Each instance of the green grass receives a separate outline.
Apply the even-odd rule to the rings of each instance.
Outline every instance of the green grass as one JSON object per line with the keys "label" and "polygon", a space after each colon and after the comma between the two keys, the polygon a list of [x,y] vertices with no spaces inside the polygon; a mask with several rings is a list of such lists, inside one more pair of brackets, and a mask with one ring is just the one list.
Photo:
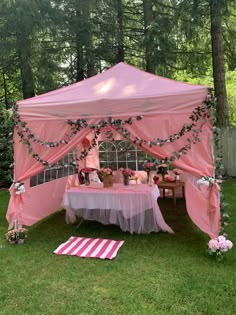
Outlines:
{"label": "green grass", "polygon": [[[106,314],[125,315],[129,314],[172,315],[201,315],[236,314],[236,275],[235,270],[236,256],[234,248],[231,252],[227,253],[224,260],[219,263],[207,255],[206,248],[208,237],[193,224],[187,214],[182,200],[178,200],[178,208],[173,211],[171,200],[160,200],[160,206],[166,221],[176,231],[174,235],[163,233],[153,233],[149,235],[132,235],[123,232],[116,226],[104,226],[95,222],[85,222],[75,231],[75,225],[66,225],[63,210],[35,225],[29,229],[29,238],[24,245],[8,245],[3,238],[7,228],[5,216],[9,196],[7,192],[0,192],[0,260],[1,264],[0,283],[0,314],[51,314],[55,315],[60,314],[98,315]],[[85,259],[69,256],[59,256],[52,254],[53,249],[73,235],[119,239],[124,239],[125,241],[114,261],[107,261],[92,259]],[[231,216],[231,223],[228,229],[230,239],[236,244],[235,222],[236,218],[235,208],[236,200],[236,180],[230,180],[225,183],[225,195],[228,203]]]}

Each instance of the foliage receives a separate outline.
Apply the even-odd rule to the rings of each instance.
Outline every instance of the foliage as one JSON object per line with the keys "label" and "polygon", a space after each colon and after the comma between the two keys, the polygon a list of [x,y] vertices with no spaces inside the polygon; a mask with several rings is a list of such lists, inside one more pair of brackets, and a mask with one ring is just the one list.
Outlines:
{"label": "foliage", "polygon": [[167,174],[168,174],[168,165],[166,164],[161,164],[157,166],[157,174],[161,174],[163,176]]}
{"label": "foliage", "polygon": [[[169,164],[178,159],[183,155],[187,154],[193,144],[200,142],[199,136],[207,120],[211,119],[216,107],[215,97],[209,92],[202,104],[198,106],[194,109],[189,117],[189,122],[185,122],[177,133],[171,135],[165,139],[158,138],[150,140],[140,138],[131,134],[123,125],[131,125],[134,117],[130,117],[124,120],[120,119],[116,119],[109,117],[102,119],[96,124],[88,124],[87,119],[74,119],[65,120],[65,123],[69,125],[71,129],[70,134],[66,133],[61,140],[54,142],[50,142],[36,138],[31,130],[27,126],[27,122],[23,121],[18,111],[18,105],[13,106],[15,124],[17,133],[18,133],[20,140],[26,147],[28,149],[28,153],[37,161],[50,168],[50,167],[54,166],[48,163],[48,161],[41,158],[32,147],[32,143],[37,143],[51,148],[56,147],[62,144],[66,144],[80,131],[85,128],[89,128],[93,133],[93,137],[89,146],[84,149],[76,161],[70,162],[75,165],[79,161],[85,158],[93,147],[97,145],[97,140],[102,128],[108,128],[106,135],[108,139],[113,139],[113,133],[111,127],[120,133],[123,137],[128,139],[138,146],[147,145],[151,148],[153,146],[157,146],[161,147],[168,143],[177,141],[186,134],[192,132],[186,140],[186,144],[177,151],[172,152],[172,156],[166,157],[162,161],[156,160],[155,164],[161,164],[165,163]],[[135,117],[137,121],[141,120],[144,116],[140,115]]]}
{"label": "foliage", "polygon": [[[193,0],[185,1],[173,0],[151,0],[151,18],[146,30],[144,30],[144,2],[140,0],[133,1],[127,0],[119,1],[107,0],[89,1],[79,0],[75,1],[63,0],[33,0],[17,1],[1,0],[0,8],[0,100],[4,102],[7,108],[14,102],[23,96],[24,79],[37,95],[81,80],[90,76],[92,67],[94,73],[98,73],[117,63],[120,45],[124,51],[124,60],[140,68],[145,70],[146,56],[146,47],[153,47],[150,51],[150,59],[155,73],[172,78],[184,76],[187,81],[198,80],[201,84],[210,78],[212,82],[212,67],[211,60],[209,0]],[[225,61],[226,67],[230,72],[236,70],[236,49],[235,44],[236,7],[233,0],[222,1],[222,9]],[[235,116],[232,112],[236,102],[231,96],[231,88],[229,88],[229,103],[231,124],[235,124]],[[121,2],[121,8],[116,4]],[[31,75],[21,77],[26,73]]]}
{"label": "foliage", "polygon": [[13,179],[13,124],[12,113],[10,110],[6,110],[3,105],[1,105],[0,110],[0,119],[1,123],[0,128],[0,186],[8,187],[11,183]]}
{"label": "foliage", "polygon": [[[236,126],[236,92],[235,88],[236,74],[236,70],[232,71],[227,71],[226,74],[226,82],[228,99],[229,115],[230,126]],[[180,81],[192,83],[190,84],[196,84],[205,85],[211,88],[213,88],[213,82],[212,71],[209,69],[205,74],[204,76],[196,76],[196,74],[192,73],[180,72],[176,73],[175,78]]]}
{"label": "foliage", "polygon": [[229,113],[230,125],[236,127],[236,91],[235,87],[236,77],[236,70],[232,71],[228,71],[226,75],[227,89],[228,95],[228,99]]}

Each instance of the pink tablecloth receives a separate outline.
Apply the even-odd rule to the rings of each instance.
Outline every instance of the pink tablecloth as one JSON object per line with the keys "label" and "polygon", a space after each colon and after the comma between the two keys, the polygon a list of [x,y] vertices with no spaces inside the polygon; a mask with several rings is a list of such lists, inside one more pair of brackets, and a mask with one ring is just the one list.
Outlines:
{"label": "pink tablecloth", "polygon": [[106,224],[112,224],[119,225],[123,231],[128,231],[131,233],[144,233],[157,232],[161,230],[166,232],[173,233],[173,231],[165,222],[157,203],[157,199],[160,195],[159,190],[156,185],[149,186],[145,184],[125,186],[117,184],[110,188],[103,188],[104,187],[98,184],[95,185],[75,187],[71,188],[64,193],[63,206],[66,210],[66,219],[67,223],[74,223],[77,215],[87,220],[94,220]]}

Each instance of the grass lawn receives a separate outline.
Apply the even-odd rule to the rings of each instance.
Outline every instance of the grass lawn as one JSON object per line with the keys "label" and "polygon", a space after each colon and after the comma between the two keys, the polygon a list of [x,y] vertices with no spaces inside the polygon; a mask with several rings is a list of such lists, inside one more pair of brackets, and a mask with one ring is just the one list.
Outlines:
{"label": "grass lawn", "polygon": [[[65,214],[63,210],[40,222],[29,229],[29,238],[24,245],[8,245],[3,238],[7,228],[5,217],[9,197],[7,192],[0,192],[0,256],[1,262],[0,285],[0,314],[33,314],[57,315],[78,314],[99,315],[105,314],[126,315],[130,314],[139,315],[168,315],[201,315],[236,315],[236,252],[234,248],[227,254],[222,262],[217,262],[206,253],[208,237],[193,224],[187,214],[182,200],[177,201],[178,205],[177,210],[172,210],[172,200],[160,200],[159,203],[166,221],[175,231],[174,236],[166,233],[152,233],[148,235],[132,235],[123,232],[116,226],[104,226],[95,222],[85,222],[75,231],[75,225],[67,225],[64,218]],[[107,261],[66,256],[60,256],[52,254],[53,250],[72,235],[118,239],[126,240],[114,261]],[[235,228],[236,212],[236,180],[227,180],[224,185],[224,191],[229,207],[231,218],[228,230],[229,238],[236,244],[236,232]]]}

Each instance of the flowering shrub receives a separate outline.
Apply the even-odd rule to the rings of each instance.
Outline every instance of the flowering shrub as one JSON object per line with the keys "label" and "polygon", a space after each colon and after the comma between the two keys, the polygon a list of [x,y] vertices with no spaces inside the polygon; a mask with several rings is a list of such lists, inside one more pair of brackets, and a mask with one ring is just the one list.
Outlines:
{"label": "flowering shrub", "polygon": [[122,172],[123,176],[129,176],[130,177],[135,175],[135,172],[133,170],[129,169],[120,168],[119,170]]}
{"label": "flowering shrub", "polygon": [[221,235],[216,238],[209,241],[208,244],[208,253],[215,256],[218,261],[222,260],[223,258],[224,253],[228,251],[233,247],[233,243],[229,240],[227,240],[225,236]]}
{"label": "flowering shrub", "polygon": [[13,229],[8,231],[6,234],[6,240],[9,241],[16,241],[20,239],[24,239],[27,238],[27,231],[28,233],[27,229],[23,228],[16,228],[18,229]]}
{"label": "flowering shrub", "polygon": [[99,175],[102,177],[109,176],[107,175],[112,175],[113,174],[112,169],[108,168],[103,168],[99,170]]}
{"label": "flowering shrub", "polygon": [[10,109],[8,110],[5,109],[5,104],[1,103],[0,106],[0,122],[1,120],[0,129],[0,151],[1,149],[0,158],[0,177],[1,181],[0,183],[0,187],[10,187],[11,184],[13,180],[13,171],[14,173],[13,166],[13,135],[14,121],[12,118],[12,112]]}

